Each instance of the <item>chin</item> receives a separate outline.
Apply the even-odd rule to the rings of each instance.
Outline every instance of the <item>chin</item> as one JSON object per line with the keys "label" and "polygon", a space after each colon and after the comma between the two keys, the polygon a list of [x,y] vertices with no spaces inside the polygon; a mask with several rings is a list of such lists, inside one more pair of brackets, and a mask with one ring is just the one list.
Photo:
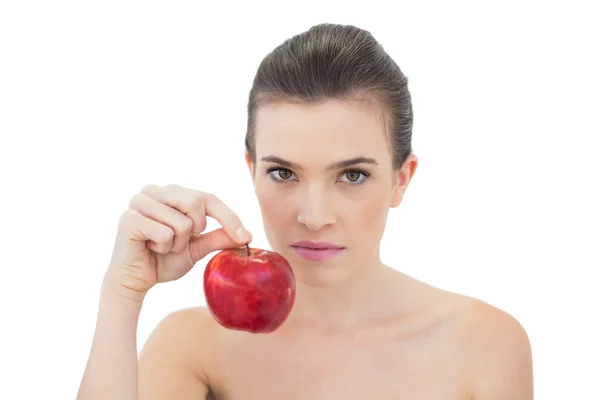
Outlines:
{"label": "chin", "polygon": [[292,266],[296,275],[296,281],[303,285],[315,288],[323,288],[340,286],[349,281],[351,277],[349,271],[333,271],[322,268],[312,268],[300,266],[301,267],[296,267]]}
{"label": "chin", "polygon": [[310,287],[320,288],[337,286],[344,283],[350,279],[352,271],[348,262],[341,259],[324,261],[308,261],[298,256],[293,250],[289,250],[284,256],[290,263],[295,275],[297,282]]}
{"label": "chin", "polygon": [[342,279],[326,276],[317,276],[314,274],[297,274],[296,279],[297,283],[306,286],[313,288],[325,288],[338,286],[345,281]]}

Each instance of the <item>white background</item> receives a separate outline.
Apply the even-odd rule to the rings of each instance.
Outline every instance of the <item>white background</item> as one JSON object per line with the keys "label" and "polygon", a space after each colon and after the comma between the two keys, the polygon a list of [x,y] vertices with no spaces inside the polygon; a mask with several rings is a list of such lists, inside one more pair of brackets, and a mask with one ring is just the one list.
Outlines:
{"label": "white background", "polygon": [[[351,23],[371,31],[408,75],[415,108],[414,149],[421,162],[403,204],[391,213],[383,247],[383,261],[411,275],[442,288],[477,297],[513,314],[526,328],[533,346],[536,399],[600,399],[600,347],[598,271],[600,266],[599,121],[600,74],[598,13],[592,9],[593,2],[499,2],[463,1],[361,2],[356,6],[344,2],[257,2],[206,6],[196,1],[10,1],[0,4],[0,86],[1,260],[0,399],[74,399],[92,341],[101,279],[110,257],[118,218],[132,196],[146,184],[178,184],[219,194],[254,234],[254,246],[268,247],[243,156],[247,96],[256,67],[264,55],[284,40],[320,22]],[[146,300],[138,326],[140,347],[159,320],[178,308],[203,304],[202,275],[206,259],[182,280],[154,288]]]}

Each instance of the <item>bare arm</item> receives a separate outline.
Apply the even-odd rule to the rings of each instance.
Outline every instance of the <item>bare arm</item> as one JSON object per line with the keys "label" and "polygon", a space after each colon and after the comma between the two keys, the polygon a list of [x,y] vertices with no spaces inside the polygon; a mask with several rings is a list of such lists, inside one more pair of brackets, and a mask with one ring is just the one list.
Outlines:
{"label": "bare arm", "polygon": [[112,399],[119,400],[138,400],[137,387],[138,383],[137,374],[137,346],[136,339],[138,319],[143,302],[127,298],[108,288],[105,284],[101,295],[95,331],[89,358],[84,373],[77,397],[78,400]]}
{"label": "bare arm", "polygon": [[207,342],[197,340],[204,333],[210,335],[208,331],[198,332],[198,319],[193,310],[180,310],[169,315],[157,326],[148,339],[138,361],[136,340],[138,319],[142,303],[125,297],[106,289],[101,296],[97,325],[90,355],[78,395],[77,400],[113,399],[118,400],[164,400],[169,399],[192,400],[205,399],[208,394],[208,385],[200,367],[203,358],[201,347],[193,344]]}

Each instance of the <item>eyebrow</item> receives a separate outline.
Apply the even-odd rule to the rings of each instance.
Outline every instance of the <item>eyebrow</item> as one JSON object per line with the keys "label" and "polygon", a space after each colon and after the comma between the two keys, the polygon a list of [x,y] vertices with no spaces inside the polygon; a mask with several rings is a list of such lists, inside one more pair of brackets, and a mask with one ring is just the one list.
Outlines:
{"label": "eyebrow", "polygon": [[[330,165],[325,169],[330,170],[334,170],[341,169],[349,167],[353,165],[365,163],[368,164],[379,165],[375,159],[366,157],[356,157],[353,158],[336,162]],[[261,157],[261,161],[271,162],[279,164],[287,168],[299,170],[304,169],[298,164],[273,155]]]}

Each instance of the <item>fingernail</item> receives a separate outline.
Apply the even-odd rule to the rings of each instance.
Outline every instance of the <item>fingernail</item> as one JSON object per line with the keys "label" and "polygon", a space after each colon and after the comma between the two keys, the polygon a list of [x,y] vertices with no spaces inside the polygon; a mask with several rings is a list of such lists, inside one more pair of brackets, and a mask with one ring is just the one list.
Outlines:
{"label": "fingernail", "polygon": [[244,242],[247,240],[247,236],[246,231],[242,228],[241,227],[237,229],[235,233],[240,242]]}

